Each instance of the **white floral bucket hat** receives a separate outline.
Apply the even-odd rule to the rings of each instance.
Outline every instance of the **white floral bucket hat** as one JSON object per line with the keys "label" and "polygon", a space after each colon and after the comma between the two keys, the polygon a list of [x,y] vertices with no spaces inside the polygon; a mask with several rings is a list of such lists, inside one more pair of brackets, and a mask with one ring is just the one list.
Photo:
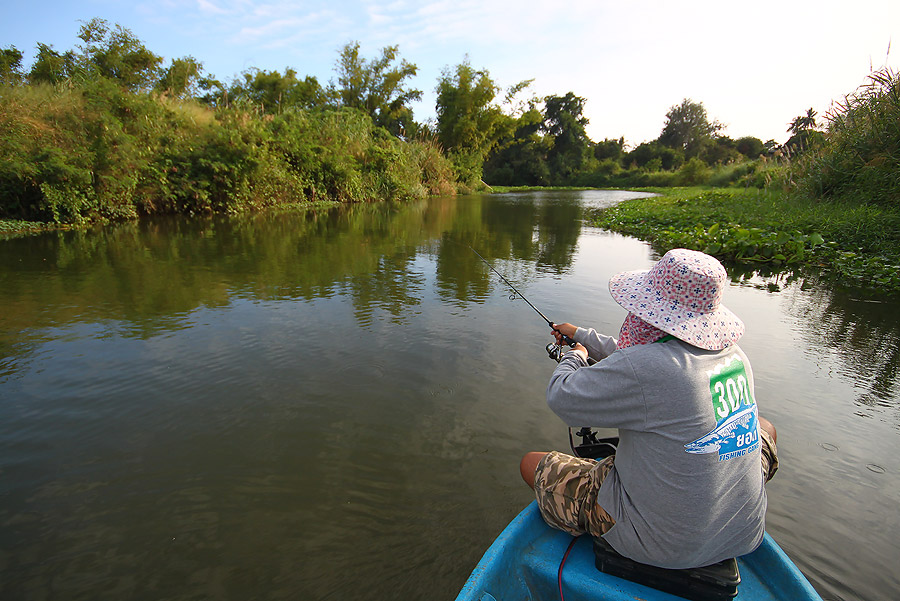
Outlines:
{"label": "white floral bucket hat", "polygon": [[659,329],[695,346],[709,350],[720,350],[732,345],[742,336],[745,330],[743,322],[733,313],[721,304],[721,298],[727,286],[727,273],[717,259],[701,252],[684,249],[672,249],[649,270],[624,272],[611,277],[609,284],[610,293],[619,305]]}

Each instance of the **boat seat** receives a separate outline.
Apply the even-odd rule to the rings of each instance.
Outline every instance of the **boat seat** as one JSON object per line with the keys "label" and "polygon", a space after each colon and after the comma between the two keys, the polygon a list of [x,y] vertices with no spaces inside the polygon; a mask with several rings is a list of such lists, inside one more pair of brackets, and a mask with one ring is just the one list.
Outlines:
{"label": "boat seat", "polygon": [[736,597],[740,576],[736,559],[728,559],[709,566],[689,569],[667,569],[640,563],[623,556],[614,550],[610,544],[601,538],[593,538],[593,547],[595,558],[595,566],[602,572],[695,601],[726,601]]}

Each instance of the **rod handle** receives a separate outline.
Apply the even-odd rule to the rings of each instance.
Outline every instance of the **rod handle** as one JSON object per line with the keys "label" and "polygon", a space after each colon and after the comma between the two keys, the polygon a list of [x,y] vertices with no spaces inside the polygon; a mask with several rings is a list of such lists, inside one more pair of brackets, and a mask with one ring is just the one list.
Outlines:
{"label": "rod handle", "polygon": [[571,348],[574,348],[576,344],[576,341],[559,331],[556,327],[556,325],[548,320],[549,325],[553,331],[560,333],[564,342]]}

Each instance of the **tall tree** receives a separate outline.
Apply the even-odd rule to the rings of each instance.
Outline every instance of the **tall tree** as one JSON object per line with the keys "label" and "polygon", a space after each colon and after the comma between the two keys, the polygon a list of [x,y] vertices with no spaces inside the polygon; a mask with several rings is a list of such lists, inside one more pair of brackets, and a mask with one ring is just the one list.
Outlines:
{"label": "tall tree", "polygon": [[462,181],[470,185],[478,184],[482,175],[483,163],[488,153],[501,137],[507,126],[511,126],[514,120],[504,114],[494,100],[500,89],[494,82],[487,71],[474,69],[467,59],[454,68],[444,68],[436,89],[437,139],[452,160]]}
{"label": "tall tree", "polygon": [[37,43],[37,55],[27,78],[31,84],[43,83],[55,85],[67,80],[76,72],[76,57],[72,51],[68,51],[63,54],[57,53],[49,44]]}
{"label": "tall tree", "polygon": [[22,64],[22,52],[17,49],[12,45],[7,48],[0,48],[0,84],[15,85],[21,83],[23,76],[21,68]]}
{"label": "tall tree", "polygon": [[106,20],[95,18],[83,24],[78,35],[84,44],[77,46],[81,53],[77,58],[75,66],[79,74],[88,77],[101,77],[115,80],[120,86],[133,91],[150,90],[159,78],[159,67],[163,58],[151,52],[130,30],[117,24],[112,28]]}
{"label": "tall tree", "polygon": [[298,79],[296,71],[287,67],[283,75],[277,71],[269,71],[254,69],[243,72],[243,81],[237,80],[231,84],[229,91],[232,101],[246,100],[259,106],[267,113],[280,113],[284,108],[293,107],[311,108],[324,105],[326,101],[325,93],[315,77],[308,76],[302,80]]}
{"label": "tall tree", "polygon": [[563,182],[582,167],[589,153],[590,141],[585,130],[589,120],[582,115],[586,100],[569,92],[564,96],[546,96],[544,118],[542,128],[553,140],[553,144],[548,153],[548,161],[552,176],[556,182]]}
{"label": "tall tree", "polygon": [[806,150],[822,138],[821,132],[817,131],[816,112],[813,108],[809,108],[805,115],[801,115],[794,118],[789,125],[787,131],[792,134],[785,146],[792,152],[801,152]]}
{"label": "tall tree", "polygon": [[362,110],[371,116],[376,125],[384,127],[396,135],[402,135],[414,126],[411,102],[421,99],[422,92],[407,85],[406,81],[417,74],[417,66],[402,59],[398,60],[398,45],[382,48],[380,57],[370,60],[360,57],[360,42],[352,42],[345,45],[341,51],[336,65],[337,81],[329,86],[329,92],[341,105]]}
{"label": "tall tree", "polygon": [[666,115],[666,122],[658,141],[664,145],[673,148],[680,148],[685,151],[687,156],[694,156],[700,149],[705,141],[711,140],[724,126],[717,121],[710,121],[705,108],[701,102],[695,102],[686,97],[681,104],[672,106]]}
{"label": "tall tree", "polygon": [[766,153],[767,149],[765,144],[758,138],[750,136],[746,136],[736,140],[736,149],[743,155],[748,158],[754,159]]}
{"label": "tall tree", "polygon": [[805,130],[816,129],[818,125],[815,118],[818,113],[810,107],[807,111],[806,115],[802,115],[795,117],[789,125],[789,127],[787,131],[795,135]]}
{"label": "tall tree", "polygon": [[597,142],[593,145],[593,151],[594,157],[598,160],[603,160],[607,159],[618,160],[625,154],[625,142],[624,135],[618,139],[611,139],[605,138],[604,140]]}
{"label": "tall tree", "polygon": [[181,58],[172,60],[170,66],[164,70],[160,78],[154,86],[155,90],[178,98],[189,96],[193,97],[199,94],[199,83],[202,77],[203,67],[202,63],[190,56]]}
{"label": "tall tree", "polygon": [[535,105],[523,112],[516,120],[515,129],[512,135],[505,135],[490,153],[484,165],[484,179],[492,185],[522,185],[545,186],[551,184],[550,172],[548,167],[547,156],[552,144],[552,139],[540,133],[544,117]]}

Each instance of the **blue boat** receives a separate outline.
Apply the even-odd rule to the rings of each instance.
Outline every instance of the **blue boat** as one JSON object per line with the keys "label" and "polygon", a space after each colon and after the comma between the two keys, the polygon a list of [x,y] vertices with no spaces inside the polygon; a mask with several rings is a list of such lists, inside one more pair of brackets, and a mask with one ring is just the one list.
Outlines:
{"label": "blue boat", "polygon": [[[602,572],[596,566],[602,562],[603,550],[595,551],[595,544],[589,536],[574,537],[545,525],[535,502],[531,502],[500,534],[486,552],[459,593],[456,601],[559,601],[562,593],[562,601],[677,601],[686,598],[707,598],[708,591],[680,596]],[[767,532],[761,545],[756,551],[736,559],[740,583],[724,597],[744,601],[822,601],[817,592]]]}

